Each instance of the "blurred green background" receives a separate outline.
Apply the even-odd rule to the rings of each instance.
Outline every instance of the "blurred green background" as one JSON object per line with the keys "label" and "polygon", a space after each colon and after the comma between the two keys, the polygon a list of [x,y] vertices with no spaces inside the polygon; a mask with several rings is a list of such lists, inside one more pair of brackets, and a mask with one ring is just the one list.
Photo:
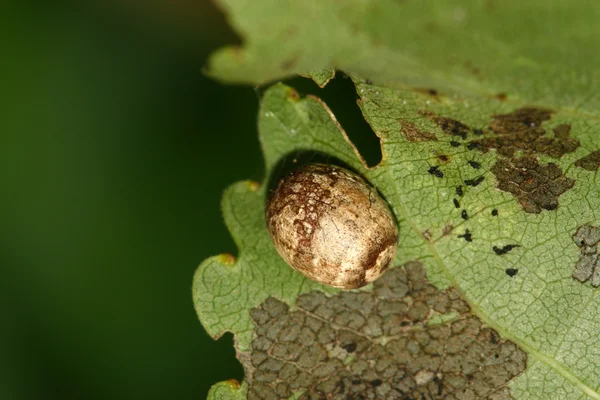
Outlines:
{"label": "blurred green background", "polygon": [[216,7],[207,1],[157,1],[66,3],[17,2],[0,5],[1,56],[0,90],[1,168],[0,235],[0,399],[204,399],[211,384],[229,378],[242,379],[242,369],[235,357],[230,334],[217,342],[208,337],[195,316],[191,296],[192,276],[198,264],[206,257],[224,252],[237,253],[220,215],[220,196],[225,187],[239,179],[262,180],[262,159],[256,133],[257,98],[252,88],[224,86],[202,76],[201,70],[209,51],[227,43],[239,42]]}
{"label": "blurred green background", "polygon": [[[226,86],[204,77],[201,72],[209,53],[222,45],[241,42],[226,22],[225,16],[208,0],[106,0],[102,2],[0,3],[0,111],[0,273],[0,399],[204,399],[211,385],[222,380],[244,378],[229,334],[217,341],[207,336],[197,319],[191,299],[192,276],[198,264],[210,255],[238,252],[219,214],[222,190],[235,181],[247,179],[262,181],[263,167],[256,126],[259,93],[250,87]],[[317,94],[326,101],[371,166],[381,158],[378,142],[355,104],[356,92],[350,80],[341,75],[322,90],[306,79],[296,78],[290,82],[303,93]]]}

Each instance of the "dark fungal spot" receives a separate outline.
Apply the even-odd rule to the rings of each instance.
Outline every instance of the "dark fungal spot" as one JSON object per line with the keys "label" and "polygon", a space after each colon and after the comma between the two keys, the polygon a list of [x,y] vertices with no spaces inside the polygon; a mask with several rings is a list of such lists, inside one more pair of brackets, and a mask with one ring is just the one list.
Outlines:
{"label": "dark fungal spot", "polygon": [[520,245],[514,244],[509,244],[501,247],[495,246],[492,247],[493,251],[498,255],[503,255],[515,248],[520,247]]}
{"label": "dark fungal spot", "polygon": [[465,220],[468,220],[469,219],[468,214],[466,210],[462,210],[461,213],[461,218]]}
{"label": "dark fungal spot", "polygon": [[401,126],[401,130],[407,141],[412,142],[419,142],[438,141],[437,137],[433,133],[425,131],[421,129],[416,125],[412,122],[404,120],[400,120],[398,121]]}
{"label": "dark fungal spot", "polygon": [[483,153],[495,148],[500,156],[513,157],[518,150],[527,153],[541,153],[559,159],[562,155],[575,151],[579,146],[579,140],[569,137],[571,126],[567,124],[561,124],[553,129],[553,136],[548,136],[546,130],[542,125],[551,118],[552,110],[530,107],[518,108],[511,113],[494,115],[489,128],[496,136],[472,141]]}
{"label": "dark fungal spot", "polygon": [[479,169],[481,168],[481,164],[478,162],[470,160],[469,162],[468,160],[468,163],[471,167],[475,169]]}
{"label": "dark fungal spot", "polygon": [[456,208],[460,208],[460,204],[458,200],[455,198],[453,199],[453,203],[455,207]]}
{"label": "dark fungal spot", "polygon": [[505,272],[508,276],[512,278],[513,277],[518,273],[518,269],[512,268],[507,268],[505,271]]}
{"label": "dark fungal spot", "polygon": [[473,134],[479,136],[483,135],[484,133],[482,129],[473,129]]}
{"label": "dark fungal spot", "polygon": [[588,171],[593,171],[597,170],[600,166],[600,150],[595,150],[584,157],[576,161],[575,165]]}
{"label": "dark fungal spot", "polygon": [[482,181],[483,183],[484,177],[482,176],[477,177],[479,178],[472,179],[468,179],[464,181],[465,185],[474,187],[478,186]]}
{"label": "dark fungal spot", "polygon": [[472,242],[472,235],[468,228],[465,232],[465,233],[461,235],[458,235],[459,238],[463,238],[468,242]]}
{"label": "dark fungal spot", "polygon": [[491,215],[494,216],[498,216],[498,211],[497,209],[493,209],[491,212]]}
{"label": "dark fungal spot", "polygon": [[449,142],[452,147],[458,147],[462,144],[459,142],[455,141],[451,141]]}
{"label": "dark fungal spot", "polygon": [[[508,383],[525,370],[528,355],[515,344],[502,338],[473,314],[456,289],[439,290],[428,282],[422,263],[409,263],[404,266],[392,269],[367,292],[342,292],[329,296],[317,291],[299,295],[293,307],[273,298],[268,299],[249,313],[255,326],[249,350],[242,358],[250,400],[290,398],[294,393],[303,392],[300,399],[403,399],[407,400],[460,399],[467,393],[478,393],[474,398],[489,399],[510,399]],[[356,343],[356,348],[351,357],[339,350],[338,344]],[[455,314],[457,318],[431,324],[439,315]],[[375,330],[370,318],[380,321]],[[401,327],[399,321],[408,323],[407,327]]]}
{"label": "dark fungal spot", "polygon": [[442,171],[440,169],[439,171],[439,166],[432,166],[428,169],[428,173],[429,173],[439,178],[442,178],[444,175]]}
{"label": "dark fungal spot", "polygon": [[468,150],[472,150],[480,147],[480,144],[476,142],[472,142],[468,143],[467,146],[466,146]]}
{"label": "dark fungal spot", "polygon": [[558,197],[576,184],[574,180],[563,175],[562,170],[554,163],[540,165],[536,157],[532,156],[510,159],[500,158],[491,169],[492,173],[496,176],[498,183],[498,189],[513,194],[521,205],[524,211],[530,213],[539,213],[543,210],[555,210],[558,206]]}
{"label": "dark fungal spot", "polygon": [[462,186],[457,186],[456,189],[456,193],[457,195],[462,197],[463,195],[463,190]]}

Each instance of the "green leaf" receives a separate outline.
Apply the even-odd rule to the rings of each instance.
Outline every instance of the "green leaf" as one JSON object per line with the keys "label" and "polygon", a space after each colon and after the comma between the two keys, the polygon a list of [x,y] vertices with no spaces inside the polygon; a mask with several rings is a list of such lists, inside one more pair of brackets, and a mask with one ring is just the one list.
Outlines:
{"label": "green leaf", "polygon": [[339,2],[315,0],[295,1],[265,0],[259,1],[217,0],[228,13],[233,26],[245,39],[243,48],[226,47],[216,52],[211,58],[207,71],[216,78],[230,82],[260,84],[315,70],[333,68],[357,74],[389,87],[410,86],[483,96],[491,96],[501,93],[507,94],[509,98],[578,110],[597,111],[600,101],[600,93],[594,88],[600,77],[600,52],[595,51],[600,31],[597,22],[600,11],[600,5],[594,1],[552,2],[539,0],[490,2],[468,1],[439,2],[435,1],[356,0]]}
{"label": "green leaf", "polygon": [[[363,115],[381,140],[383,159],[377,167],[367,168],[326,105],[314,97],[301,98],[294,89],[278,83],[264,93],[259,114],[259,129],[268,178],[278,174],[281,161],[301,152],[321,153],[345,163],[370,181],[386,198],[399,221],[400,241],[394,270],[360,292],[366,297],[355,306],[346,294],[305,279],[286,265],[274,249],[265,226],[264,207],[267,183],[240,182],[223,194],[222,213],[239,249],[239,256],[215,256],[201,264],[194,278],[194,305],[205,329],[216,338],[226,331],[234,332],[239,357],[245,367],[249,396],[276,388],[308,397],[319,366],[330,368],[338,383],[366,358],[379,361],[390,357],[371,353],[377,348],[390,352],[397,348],[387,347],[403,334],[388,332],[381,309],[391,300],[410,303],[422,293],[413,287],[398,297],[388,296],[381,287],[394,287],[394,274],[420,266],[426,271],[428,292],[429,316],[408,321],[406,335],[447,329],[443,344],[465,339],[448,333],[462,321],[480,321],[502,338],[492,343],[500,349],[517,346],[502,363],[507,380],[494,383],[516,399],[600,399],[600,349],[595,340],[600,329],[600,302],[594,273],[597,251],[596,228],[600,226],[598,98],[592,83],[598,81],[594,48],[596,3],[581,8],[569,3],[551,10],[542,2],[463,3],[395,2],[287,2],[271,1],[251,2],[221,1],[230,12],[233,23],[246,38],[245,49],[223,49],[212,57],[209,70],[214,77],[233,82],[260,83],[299,73],[326,84],[329,68],[340,68],[353,77]],[[274,356],[279,339],[268,339],[269,331],[280,336],[295,317],[299,327],[315,318],[332,327],[333,335],[316,367],[300,369],[308,384],[299,391],[275,373],[288,364]],[[407,370],[415,386],[409,390],[451,390],[451,375]],[[342,337],[359,315],[381,320],[352,328],[369,344],[352,352],[343,349]],[[442,307],[440,301],[458,295],[468,303],[468,309]],[[375,392],[395,383],[377,378],[360,390]],[[507,367],[519,351],[527,356],[525,371]],[[482,398],[488,398],[478,377],[486,374],[480,369],[469,385]],[[326,293],[316,309],[305,305],[320,292]],[[475,362],[475,357],[464,348],[462,362]],[[476,344],[486,331],[478,324]],[[280,354],[289,355],[297,338]],[[349,321],[340,322],[341,315],[352,315]],[[486,357],[477,365],[493,365]]]}

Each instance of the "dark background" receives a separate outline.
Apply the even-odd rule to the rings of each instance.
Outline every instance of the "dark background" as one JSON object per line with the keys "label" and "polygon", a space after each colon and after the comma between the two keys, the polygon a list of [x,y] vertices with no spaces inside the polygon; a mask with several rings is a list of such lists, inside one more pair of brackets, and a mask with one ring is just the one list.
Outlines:
{"label": "dark background", "polygon": [[242,379],[242,369],[235,357],[230,334],[216,343],[206,334],[197,319],[191,299],[192,276],[198,264],[208,256],[237,250],[222,221],[219,204],[223,189],[238,179],[262,180],[262,160],[256,132],[257,97],[251,87],[224,86],[203,76],[201,71],[209,52],[224,44],[240,42],[212,3],[203,1],[105,2],[101,5],[14,2],[0,6],[0,139],[0,273],[0,399],[204,399],[212,383],[231,378]]}
{"label": "dark background", "polygon": [[[229,184],[241,179],[263,180],[263,168],[256,127],[259,90],[249,87],[223,85],[201,75],[209,53],[224,44],[241,43],[217,8],[207,0],[105,0],[101,2],[49,2],[45,5],[20,0],[0,6],[0,399],[204,399],[211,385],[224,379],[243,379],[243,371],[236,358],[230,333],[216,343],[204,332],[193,309],[191,290],[193,272],[203,259],[221,253],[238,253],[220,215],[220,195]],[[314,93],[324,98],[372,166],[380,157],[378,142],[355,104],[356,92],[350,80],[340,75],[322,91],[306,79],[296,78],[290,82],[303,93]]]}

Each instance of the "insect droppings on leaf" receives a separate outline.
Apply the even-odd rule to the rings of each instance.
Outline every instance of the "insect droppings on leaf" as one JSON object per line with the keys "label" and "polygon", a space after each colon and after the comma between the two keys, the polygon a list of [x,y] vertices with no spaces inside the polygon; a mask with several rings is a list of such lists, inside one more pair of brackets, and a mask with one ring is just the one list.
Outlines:
{"label": "insect droppings on leaf", "polygon": [[463,209],[461,212],[461,218],[465,220],[468,220],[469,219],[467,211]]}
{"label": "insect droppings on leaf", "polygon": [[515,244],[509,244],[501,247],[495,246],[492,247],[493,251],[498,255],[503,255],[507,253],[513,249],[522,246]]}
{"label": "insect droppings on leaf", "polygon": [[493,209],[491,212],[491,215],[494,216],[498,216],[498,211],[497,209]]}
{"label": "insect droppings on leaf", "polygon": [[428,173],[429,173],[439,178],[442,178],[444,175],[442,171],[440,169],[439,171],[439,166],[432,166],[428,169]]}
{"label": "insect droppings on leaf", "polygon": [[508,276],[512,278],[513,277],[517,274],[519,270],[514,268],[507,268],[505,271],[505,272]]}
{"label": "insect droppings on leaf", "polygon": [[465,185],[475,187],[479,185],[480,183],[484,181],[484,177],[482,176],[480,176],[474,179],[468,179],[464,181]]}
{"label": "insect droppings on leaf", "polygon": [[463,196],[463,190],[462,186],[457,186],[456,189],[456,194],[461,197]]}
{"label": "insect droppings on leaf", "polygon": [[458,235],[459,238],[463,238],[468,242],[472,242],[472,235],[468,228],[466,229],[464,234]]}
{"label": "insect droppings on leaf", "polygon": [[458,200],[454,198],[453,201],[453,205],[454,203],[455,208],[460,208],[460,204]]}
{"label": "insect droppings on leaf", "polygon": [[475,169],[479,169],[481,168],[481,164],[478,162],[470,160],[469,162],[468,160],[468,163],[471,167]]}

